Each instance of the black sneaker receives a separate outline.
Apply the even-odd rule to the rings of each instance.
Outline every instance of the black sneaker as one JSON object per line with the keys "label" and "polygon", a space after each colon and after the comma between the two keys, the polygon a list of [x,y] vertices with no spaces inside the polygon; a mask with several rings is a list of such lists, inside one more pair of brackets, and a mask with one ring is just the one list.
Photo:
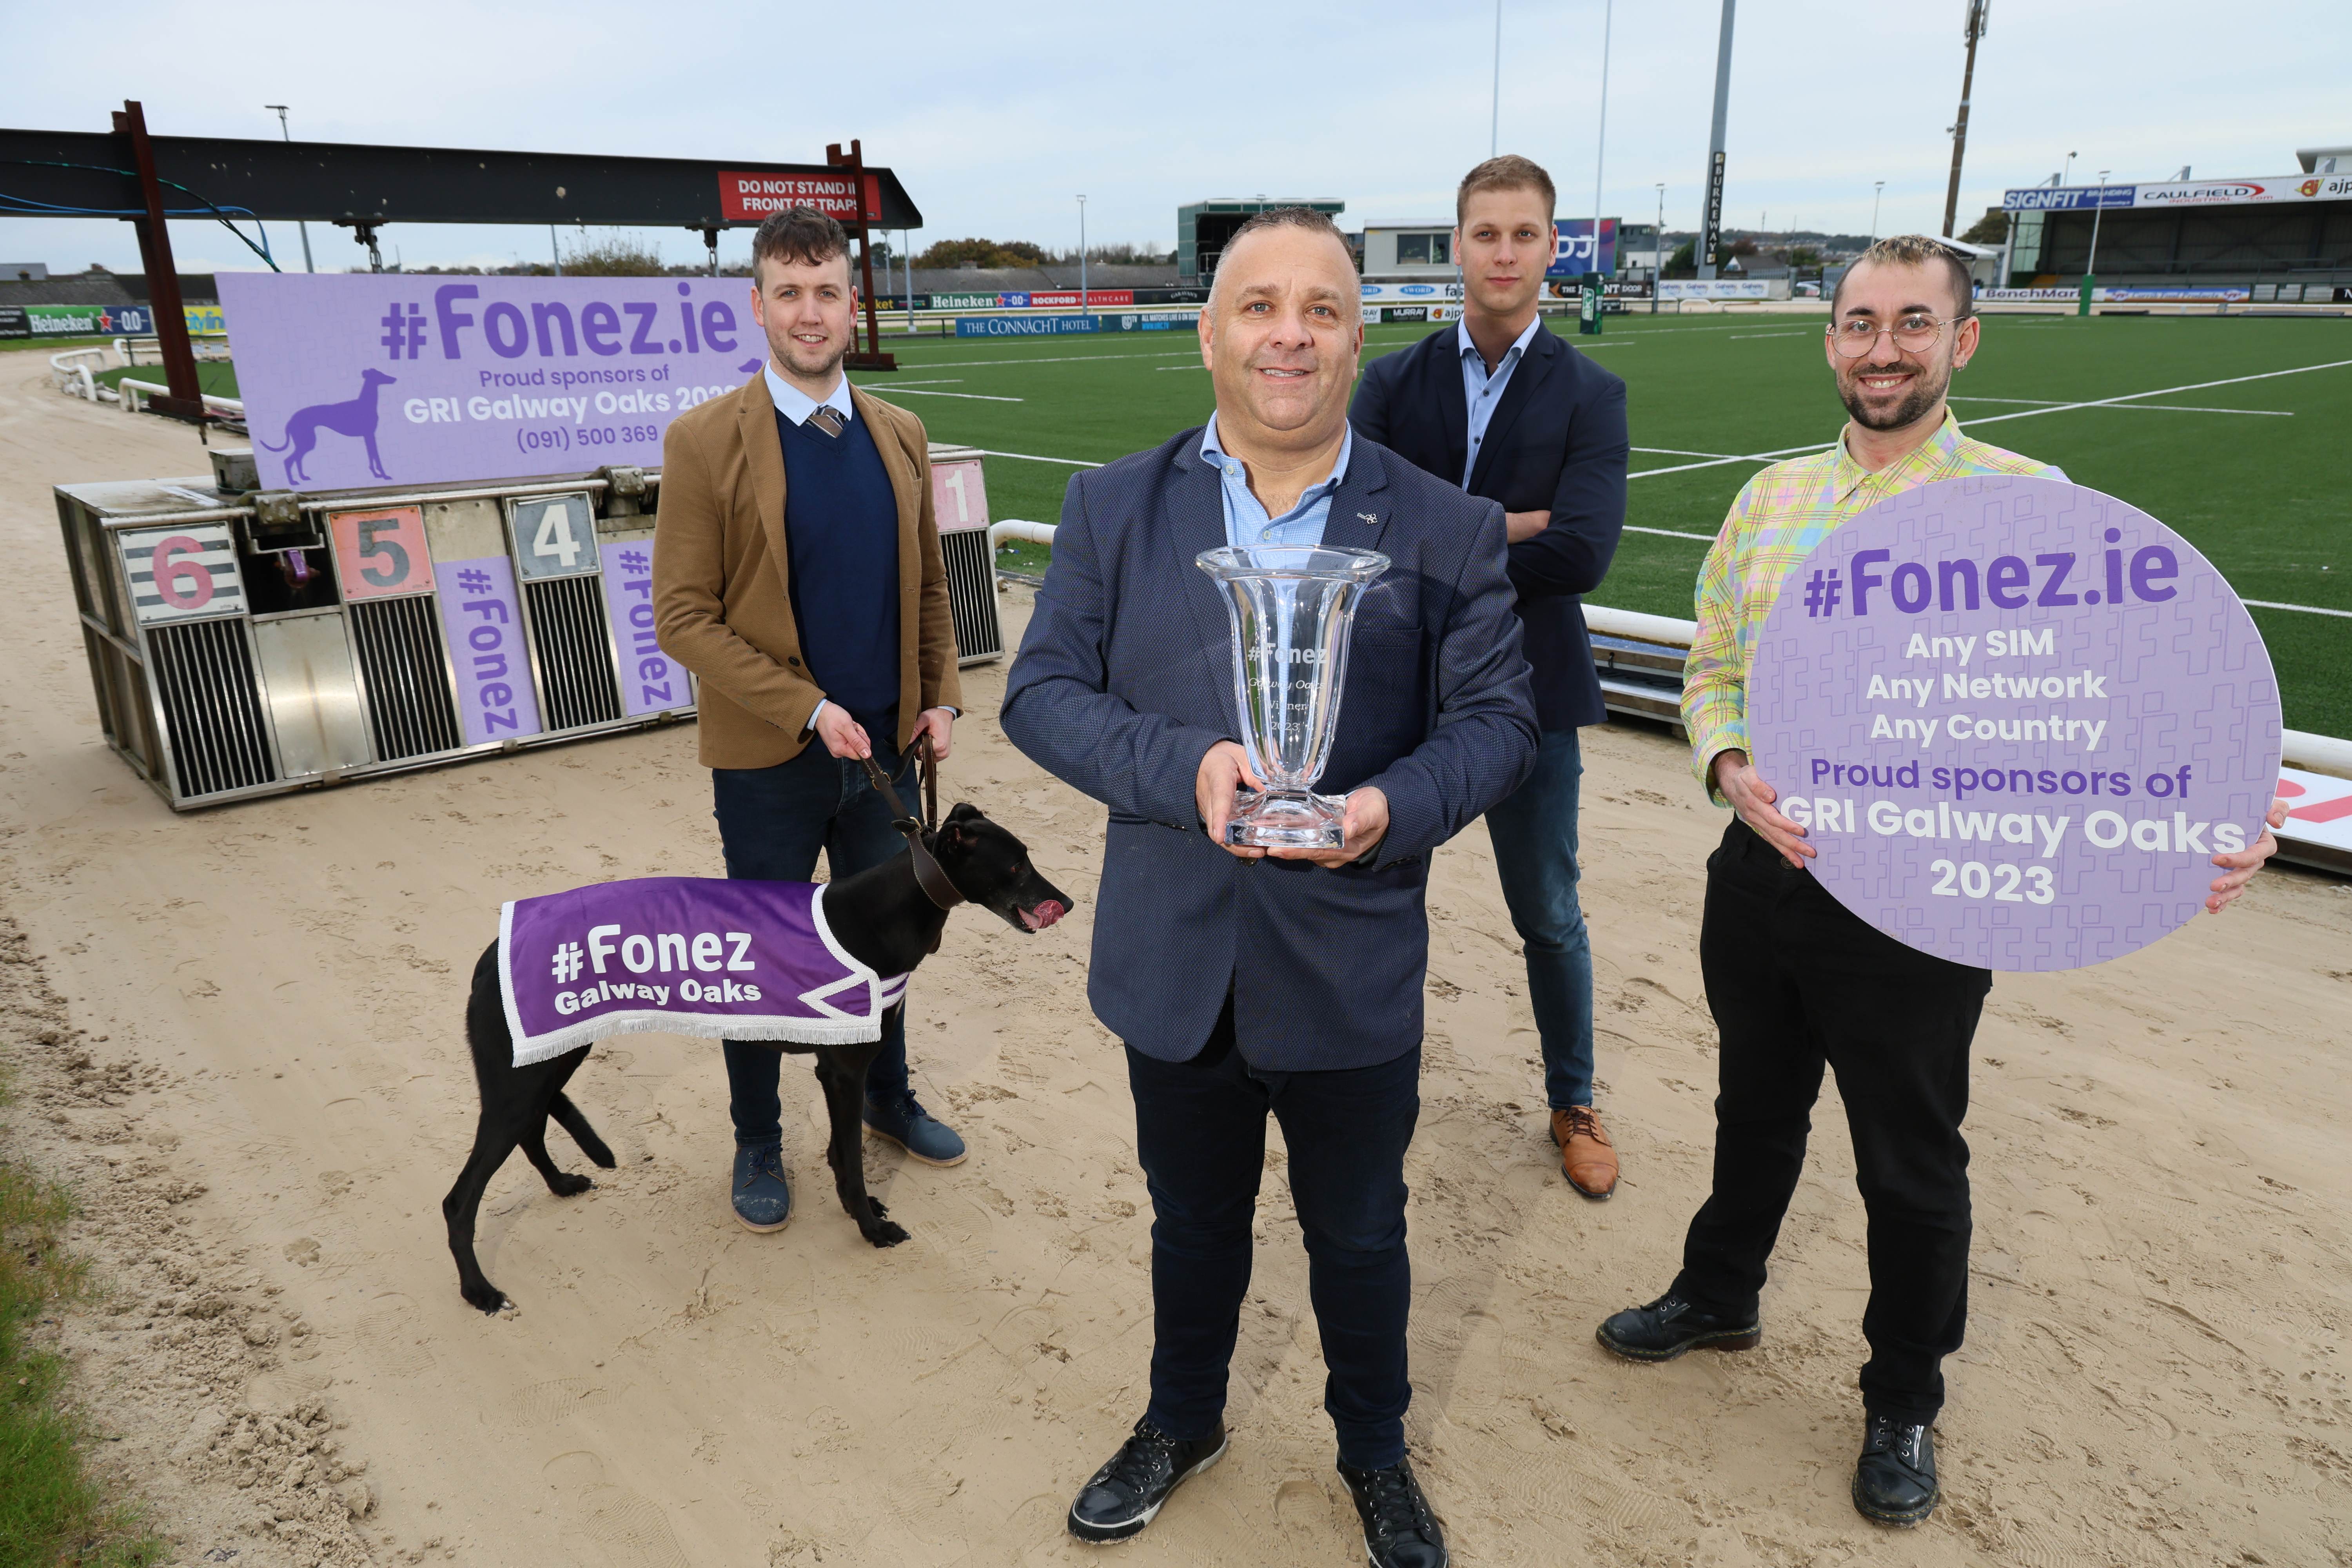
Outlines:
{"label": "black sneaker", "polygon": [[1898,1528],[1915,1527],[1933,1511],[1939,1500],[1931,1427],[1870,1414],[1852,1489],[1853,1501],[1860,1513],[1875,1522]]}
{"label": "black sneaker", "polygon": [[1139,1420],[1116,1455],[1089,1479],[1074,1501],[1066,1520],[1069,1532],[1081,1541],[1100,1543],[1125,1540],[1143,1531],[1178,1485],[1212,1466],[1225,1453],[1229,1439],[1222,1426],[1213,1436],[1196,1441],[1179,1440],[1157,1429],[1148,1419]]}
{"label": "black sneaker", "polygon": [[1752,1348],[1760,1342],[1760,1323],[1755,1311],[1734,1317],[1705,1312],[1670,1291],[1650,1303],[1618,1312],[1600,1325],[1595,1334],[1601,1346],[1622,1358],[1642,1362],[1661,1362],[1674,1359],[1695,1348],[1737,1351]]}
{"label": "black sneaker", "polygon": [[1442,1530],[1406,1458],[1389,1468],[1374,1470],[1359,1469],[1341,1461],[1337,1468],[1353,1497],[1363,1527],[1368,1560],[1372,1568],[1445,1568],[1450,1560]]}

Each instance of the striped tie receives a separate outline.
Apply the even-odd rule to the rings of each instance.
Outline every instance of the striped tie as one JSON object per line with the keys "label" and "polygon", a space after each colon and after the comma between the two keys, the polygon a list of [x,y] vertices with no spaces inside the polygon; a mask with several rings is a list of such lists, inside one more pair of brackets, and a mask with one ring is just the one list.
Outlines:
{"label": "striped tie", "polygon": [[845,427],[845,421],[836,410],[828,405],[819,405],[810,416],[807,422],[820,429],[829,437],[839,438]]}

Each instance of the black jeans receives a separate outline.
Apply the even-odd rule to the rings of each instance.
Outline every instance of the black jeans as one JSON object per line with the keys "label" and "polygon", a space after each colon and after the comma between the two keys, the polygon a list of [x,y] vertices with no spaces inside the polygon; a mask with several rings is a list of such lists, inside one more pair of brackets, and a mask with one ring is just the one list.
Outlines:
{"label": "black jeans", "polygon": [[1148,1417],[1160,1429],[1184,1440],[1205,1437],[1223,1418],[1231,1358],[1252,1268],[1253,1222],[1264,1159],[1267,1111],[1279,1119],[1287,1150],[1289,1183],[1309,1258],[1310,1294],[1328,1370],[1325,1401],[1345,1463],[1372,1469],[1393,1465],[1404,1457],[1402,1417],[1411,1399],[1405,1337],[1411,1297],[1402,1161],[1418,1117],[1419,1046],[1378,1067],[1329,1071],[1258,1072],[1235,1049],[1230,1000],[1205,1048],[1188,1062],[1171,1063],[1127,1050],[1140,1156],[1154,1209],[1152,1276],[1155,1323]]}
{"label": "black jeans", "polygon": [[1918,952],[1865,923],[1736,819],[1710,859],[1701,942],[1703,976],[1720,1039],[1713,1192],[1690,1225],[1675,1293],[1708,1310],[1741,1313],[1755,1308],[1777,1234],[1798,1180],[1825,1062],[1835,1070],[1849,1122],[1865,1210],[1871,1291],[1862,1327],[1872,1352],[1859,1377],[1866,1409],[1911,1423],[1932,1423],[1944,1400],[1940,1360],[1962,1344],[1971,1219],[1962,1123],[1968,1105],[1969,1047],[1990,982],[1990,973]]}
{"label": "black jeans", "polygon": [[[831,878],[845,879],[905,852],[905,839],[891,825],[891,814],[858,763],[831,757],[822,742],[814,739],[796,758],[773,767],[751,770],[712,769],[715,810],[730,879],[798,881],[812,880],[820,849],[825,854]],[[735,1135],[740,1145],[774,1142],[782,1137],[779,1088],[782,1051],[758,1043],[730,1041],[724,1047]],[[887,1014],[880,1050],[867,1071],[867,1096],[879,1099],[908,1089],[903,1005]],[[909,752],[890,781],[908,809],[917,809],[915,755]]]}

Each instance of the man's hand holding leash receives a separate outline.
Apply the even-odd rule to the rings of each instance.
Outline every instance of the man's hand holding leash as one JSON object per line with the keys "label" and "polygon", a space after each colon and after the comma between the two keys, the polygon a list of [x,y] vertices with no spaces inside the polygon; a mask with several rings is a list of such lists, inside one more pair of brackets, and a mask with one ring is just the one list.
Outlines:
{"label": "man's hand holding leash", "polygon": [[[824,744],[830,756],[854,762],[874,755],[869,734],[840,705],[827,701],[811,723],[817,739]],[[944,761],[950,753],[953,713],[944,707],[926,710],[918,719],[913,731],[918,744],[926,734],[930,737],[935,760]]]}

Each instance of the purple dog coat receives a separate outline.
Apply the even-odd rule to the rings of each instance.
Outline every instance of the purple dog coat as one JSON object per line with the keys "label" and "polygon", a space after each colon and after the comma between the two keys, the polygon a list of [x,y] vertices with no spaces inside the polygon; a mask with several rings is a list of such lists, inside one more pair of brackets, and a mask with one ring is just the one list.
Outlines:
{"label": "purple dog coat", "polygon": [[711,1038],[817,1045],[878,1040],[883,1013],[904,995],[907,975],[883,977],[856,961],[838,942],[825,922],[820,883],[652,877],[598,884],[503,905],[499,942],[500,984],[516,1068],[537,1063],[602,1038],[628,1033],[667,1032]]}

